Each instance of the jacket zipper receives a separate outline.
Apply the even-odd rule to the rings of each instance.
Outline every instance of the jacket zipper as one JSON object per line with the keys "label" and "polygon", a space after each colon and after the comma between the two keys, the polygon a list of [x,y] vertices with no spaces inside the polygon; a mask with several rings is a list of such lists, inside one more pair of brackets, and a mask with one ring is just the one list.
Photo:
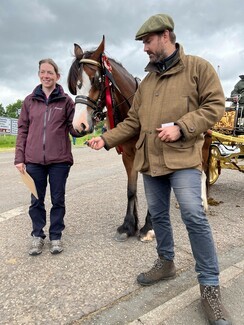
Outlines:
{"label": "jacket zipper", "polygon": [[51,111],[52,113],[52,108],[49,109],[48,117],[47,121],[50,121]]}
{"label": "jacket zipper", "polygon": [[46,104],[46,110],[44,116],[44,125],[43,140],[43,158],[44,164],[46,163],[45,156],[45,152],[46,136],[46,130],[47,122],[48,108],[48,104]]}

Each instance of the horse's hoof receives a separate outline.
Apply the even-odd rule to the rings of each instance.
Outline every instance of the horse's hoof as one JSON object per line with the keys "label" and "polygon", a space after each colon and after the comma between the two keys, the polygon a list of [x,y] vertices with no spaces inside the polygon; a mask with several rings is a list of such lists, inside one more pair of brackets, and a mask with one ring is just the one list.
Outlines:
{"label": "horse's hoof", "polygon": [[127,233],[119,233],[117,231],[114,237],[115,240],[119,242],[124,242],[128,239],[129,235],[128,237]]}
{"label": "horse's hoof", "polygon": [[150,242],[154,240],[155,236],[154,230],[149,230],[145,236],[142,236],[142,234],[139,238],[141,242],[146,242],[144,243]]}

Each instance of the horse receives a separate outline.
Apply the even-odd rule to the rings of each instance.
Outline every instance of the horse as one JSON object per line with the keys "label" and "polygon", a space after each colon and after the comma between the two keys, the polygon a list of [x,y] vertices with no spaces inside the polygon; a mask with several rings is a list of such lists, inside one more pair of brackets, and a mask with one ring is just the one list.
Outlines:
{"label": "horse", "polygon": [[[93,132],[94,126],[98,121],[102,120],[106,117],[108,128],[112,128],[125,119],[130,108],[139,83],[138,79],[131,75],[122,65],[111,58],[107,58],[104,53],[105,43],[104,36],[99,46],[93,51],[88,51],[84,52],[78,44],[74,44],[74,54],[75,58],[69,70],[68,77],[68,87],[71,94],[75,95],[75,113],[73,119],[73,126],[82,136]],[[133,167],[135,152],[135,147],[138,137],[135,137],[117,147],[117,152],[122,155],[122,159],[127,175],[127,208],[123,223],[117,229],[115,236],[115,240],[120,241],[125,241],[130,237],[138,235],[139,239],[144,242],[152,241],[154,237],[154,232],[152,229],[151,217],[148,210],[146,214],[144,226],[139,230],[139,221],[137,205],[137,186],[138,174]],[[208,176],[208,167],[209,149],[211,142],[210,132],[206,132],[202,153],[203,153],[202,194],[203,204],[206,212],[208,207],[207,200]],[[106,106],[107,111],[103,111]]]}
{"label": "horse", "polygon": [[[109,130],[125,119],[132,103],[134,95],[138,87],[139,79],[131,75],[122,65],[112,58],[107,58],[104,52],[105,46],[105,39],[104,35],[101,44],[93,51],[83,51],[78,44],[74,44],[74,54],[75,58],[69,70],[67,82],[70,93],[75,95],[75,111],[73,119],[73,126],[82,136],[93,132],[96,123],[106,118],[106,122]],[[114,238],[118,241],[126,241],[129,237],[138,236],[140,240],[145,242],[153,240],[154,236],[149,210],[146,214],[144,226],[139,230],[139,221],[137,203],[137,188],[138,174],[133,167],[135,152],[135,147],[138,137],[135,137],[115,148],[119,154],[121,154],[123,163],[127,174],[127,205],[126,212],[123,223],[118,227]]]}

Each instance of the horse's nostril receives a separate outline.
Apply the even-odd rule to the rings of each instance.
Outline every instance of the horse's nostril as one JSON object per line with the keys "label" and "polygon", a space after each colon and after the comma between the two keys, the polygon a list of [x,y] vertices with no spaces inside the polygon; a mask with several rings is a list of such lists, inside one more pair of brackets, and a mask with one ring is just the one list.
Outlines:
{"label": "horse's nostril", "polygon": [[86,128],[86,127],[84,123],[81,123],[81,128],[82,126],[83,132]]}

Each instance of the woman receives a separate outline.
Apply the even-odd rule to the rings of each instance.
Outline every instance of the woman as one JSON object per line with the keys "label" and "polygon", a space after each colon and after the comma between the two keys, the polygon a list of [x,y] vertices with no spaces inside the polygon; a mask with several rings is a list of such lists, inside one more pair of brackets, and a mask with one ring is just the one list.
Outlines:
{"label": "woman", "polygon": [[31,255],[39,255],[42,251],[45,237],[44,228],[46,224],[46,212],[44,203],[47,185],[47,181],[49,181],[52,206],[50,212],[50,225],[49,229],[50,251],[53,254],[57,254],[63,251],[61,240],[62,232],[65,227],[64,223],[65,207],[65,187],[70,168],[73,163],[69,133],[76,137],[81,135],[72,128],[72,120],[74,112],[74,104],[72,99],[64,92],[62,87],[57,82],[60,77],[59,69],[55,62],[51,59],[44,59],[39,62],[39,70],[38,74],[41,82],[34,90],[31,94],[26,97],[23,103],[20,116],[18,122],[18,133],[15,154],[15,167],[22,173],[26,170],[34,180],[37,189],[38,199],[31,195],[31,204],[29,208],[29,214],[31,218],[33,227],[31,234],[33,238],[32,244],[29,253]]}

